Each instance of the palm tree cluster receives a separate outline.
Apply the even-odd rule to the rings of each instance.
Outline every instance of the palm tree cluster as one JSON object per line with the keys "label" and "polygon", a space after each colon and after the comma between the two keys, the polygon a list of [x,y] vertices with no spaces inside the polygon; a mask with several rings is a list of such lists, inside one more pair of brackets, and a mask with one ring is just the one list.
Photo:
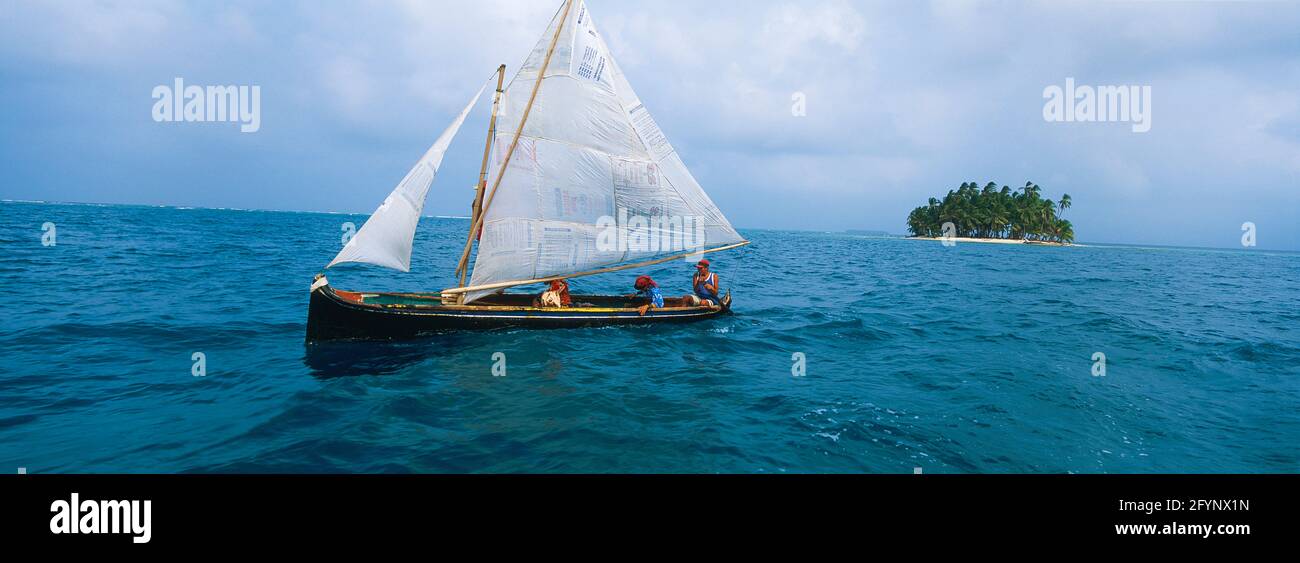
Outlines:
{"label": "palm tree cluster", "polygon": [[950,192],[941,200],[930,198],[927,205],[914,209],[907,218],[908,230],[912,236],[943,237],[943,224],[951,222],[955,228],[957,237],[1002,238],[1050,242],[1071,243],[1074,239],[1072,224],[1060,216],[1073,202],[1067,193],[1061,196],[1059,203],[1040,197],[1041,188],[1029,181],[1023,188],[1015,190],[990,182],[981,189],[975,182],[969,182]]}

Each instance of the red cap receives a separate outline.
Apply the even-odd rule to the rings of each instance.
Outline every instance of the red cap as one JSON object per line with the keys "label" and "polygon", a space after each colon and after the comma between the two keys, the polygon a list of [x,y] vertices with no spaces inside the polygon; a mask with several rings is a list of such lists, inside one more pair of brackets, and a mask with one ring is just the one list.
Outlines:
{"label": "red cap", "polygon": [[655,287],[657,286],[650,276],[646,275],[642,275],[637,278],[634,285],[635,289],[644,289],[648,287]]}
{"label": "red cap", "polygon": [[697,264],[696,267],[698,268],[703,267],[705,268],[710,267],[711,264],[709,260],[705,259],[701,259]]}

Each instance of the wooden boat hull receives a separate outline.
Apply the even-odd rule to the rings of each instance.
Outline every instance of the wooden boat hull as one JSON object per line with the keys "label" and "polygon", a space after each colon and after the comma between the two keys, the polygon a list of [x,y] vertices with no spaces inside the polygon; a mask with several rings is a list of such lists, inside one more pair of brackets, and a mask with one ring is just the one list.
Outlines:
{"label": "wooden boat hull", "polygon": [[532,295],[510,294],[490,297],[469,306],[443,305],[439,295],[425,294],[364,293],[335,290],[322,278],[311,290],[307,328],[307,341],[379,339],[384,340],[410,338],[450,331],[473,331],[513,328],[550,329],[694,322],[710,319],[730,312],[731,298],[727,295],[720,309],[686,305],[680,298],[667,300],[668,308],[650,310],[642,317],[627,298],[615,296],[573,296],[574,308],[540,308],[531,306]]}

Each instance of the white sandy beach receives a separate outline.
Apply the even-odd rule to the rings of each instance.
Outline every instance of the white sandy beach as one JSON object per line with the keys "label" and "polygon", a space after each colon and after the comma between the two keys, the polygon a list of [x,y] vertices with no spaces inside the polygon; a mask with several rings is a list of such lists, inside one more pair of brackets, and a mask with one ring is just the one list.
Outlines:
{"label": "white sandy beach", "polygon": [[[1080,246],[1076,244],[1071,244],[1048,242],[1029,241],[1017,239],[972,238],[966,237],[953,237],[951,240],[957,243],[975,243],[998,244],[1023,245],[1028,244],[1044,246]],[[906,237],[907,239],[912,240],[942,241],[946,239],[939,237]]]}

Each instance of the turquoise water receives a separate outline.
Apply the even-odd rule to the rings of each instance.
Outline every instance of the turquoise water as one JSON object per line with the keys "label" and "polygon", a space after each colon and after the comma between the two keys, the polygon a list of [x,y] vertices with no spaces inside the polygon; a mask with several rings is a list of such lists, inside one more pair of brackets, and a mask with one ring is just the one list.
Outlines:
{"label": "turquoise water", "polygon": [[[342,222],[363,223],[364,216],[107,206],[0,203],[0,281],[7,313],[0,329],[0,465],[40,472],[910,472],[1291,472],[1300,470],[1300,258],[1293,253],[1125,247],[1045,248],[927,242],[818,233],[742,230],[755,244],[715,258],[715,268],[735,294],[735,316],[695,325],[452,335],[394,344],[304,345],[306,304],[311,277],[339,249]],[[468,225],[462,220],[428,220],[421,226],[411,275],[351,267],[331,272],[332,285],[346,289],[430,291],[452,286],[450,273]],[[670,294],[686,292],[691,271],[685,262],[648,269]],[[634,273],[574,281],[574,292],[624,292]],[[491,376],[495,352],[506,354],[507,376]],[[56,246],[42,246],[42,224],[55,223]],[[806,376],[792,376],[793,354],[806,356]],[[195,352],[205,355],[206,377],[192,376]],[[1097,352],[1106,355],[1106,376],[1092,375]]]}

